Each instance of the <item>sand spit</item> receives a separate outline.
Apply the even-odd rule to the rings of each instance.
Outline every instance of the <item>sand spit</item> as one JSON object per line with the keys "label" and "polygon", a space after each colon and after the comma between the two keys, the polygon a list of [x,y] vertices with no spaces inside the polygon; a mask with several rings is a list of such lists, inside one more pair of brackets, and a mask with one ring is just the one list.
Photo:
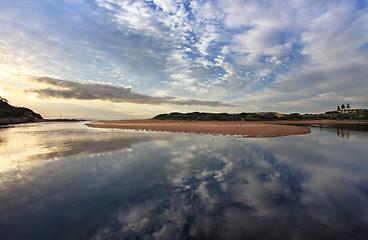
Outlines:
{"label": "sand spit", "polygon": [[192,133],[205,134],[212,134],[229,135],[247,138],[255,138],[278,137],[282,136],[306,134],[310,133],[310,129],[306,127],[300,126],[280,125],[276,123],[262,122],[232,121],[187,121],[161,120],[147,119],[145,120],[124,120],[102,121],[97,121],[87,124],[89,127],[108,128],[131,129],[138,130],[159,131]]}

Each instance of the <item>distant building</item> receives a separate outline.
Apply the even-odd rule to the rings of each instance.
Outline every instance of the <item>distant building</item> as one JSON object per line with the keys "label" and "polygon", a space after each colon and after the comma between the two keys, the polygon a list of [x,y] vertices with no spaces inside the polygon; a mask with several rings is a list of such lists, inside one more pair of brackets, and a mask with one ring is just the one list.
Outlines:
{"label": "distant building", "polygon": [[343,108],[338,111],[341,113],[348,113],[357,112],[355,111],[360,110],[360,108]]}
{"label": "distant building", "polygon": [[355,112],[361,109],[359,108],[351,108],[349,103],[347,103],[346,108],[344,104],[341,105],[341,109],[339,105],[337,108],[337,111],[340,113],[350,113]]}

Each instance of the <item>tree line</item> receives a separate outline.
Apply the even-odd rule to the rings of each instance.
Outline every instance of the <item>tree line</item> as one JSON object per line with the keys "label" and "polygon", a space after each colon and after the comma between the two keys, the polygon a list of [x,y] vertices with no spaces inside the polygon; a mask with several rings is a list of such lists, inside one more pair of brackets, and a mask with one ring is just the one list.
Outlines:
{"label": "tree line", "polygon": [[304,114],[296,113],[277,115],[278,114],[273,112],[265,113],[249,113],[245,112],[241,113],[211,113],[201,112],[181,113],[177,112],[161,114],[157,115],[152,119],[165,120],[176,120],[199,121],[260,121],[265,121],[288,120],[318,120],[323,119],[346,120],[350,119],[357,120],[368,120],[368,109],[360,109],[355,112],[351,113],[339,113],[338,111],[334,111],[317,114]]}

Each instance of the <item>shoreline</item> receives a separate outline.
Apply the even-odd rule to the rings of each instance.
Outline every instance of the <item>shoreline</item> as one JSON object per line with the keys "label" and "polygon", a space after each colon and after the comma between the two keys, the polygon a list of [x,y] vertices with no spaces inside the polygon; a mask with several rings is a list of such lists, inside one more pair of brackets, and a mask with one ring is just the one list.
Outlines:
{"label": "shoreline", "polygon": [[305,126],[322,125],[345,125],[364,124],[368,124],[368,121],[366,120],[328,120],[323,119],[319,120],[290,120],[270,121],[266,121],[268,122],[262,121],[265,123],[275,124],[282,125],[301,126]]}
{"label": "shoreline", "polygon": [[86,124],[88,127],[105,128],[114,128],[123,129],[140,130],[172,132],[195,133],[202,134],[228,135],[245,138],[262,138],[277,137],[293,135],[310,134],[310,128],[303,126],[294,126],[290,124],[281,124],[277,121],[267,122],[269,121],[258,121],[254,122],[244,121],[194,121],[172,120],[164,120],[146,119],[144,120],[120,120],[100,121],[96,121]]}

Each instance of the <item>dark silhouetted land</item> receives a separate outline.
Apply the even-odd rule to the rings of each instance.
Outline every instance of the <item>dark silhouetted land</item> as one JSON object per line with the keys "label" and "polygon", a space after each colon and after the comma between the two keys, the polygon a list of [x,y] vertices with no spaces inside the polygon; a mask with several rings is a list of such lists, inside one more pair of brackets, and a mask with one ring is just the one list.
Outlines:
{"label": "dark silhouetted land", "polygon": [[9,104],[6,99],[0,97],[0,125],[10,124],[21,123],[25,123],[39,121],[43,119],[41,115],[37,113],[36,113],[30,109],[23,107],[16,107]]}
{"label": "dark silhouetted land", "polygon": [[332,111],[323,113],[315,114],[302,114],[296,113],[286,114],[282,114],[274,112],[267,112],[249,113],[245,112],[241,113],[209,113],[201,112],[183,113],[175,112],[168,114],[159,114],[152,119],[165,120],[178,120],[201,121],[264,121],[289,120],[297,121],[304,120],[368,120],[368,109],[360,109],[356,111],[351,113],[340,113],[336,111]]}

